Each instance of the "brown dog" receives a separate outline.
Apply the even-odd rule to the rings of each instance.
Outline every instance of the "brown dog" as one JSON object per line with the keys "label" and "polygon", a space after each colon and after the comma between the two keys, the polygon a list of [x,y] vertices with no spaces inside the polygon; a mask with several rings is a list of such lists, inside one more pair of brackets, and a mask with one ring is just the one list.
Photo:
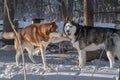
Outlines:
{"label": "brown dog", "polygon": [[[20,44],[19,43],[17,37],[15,37],[15,41],[14,45],[15,43],[16,55],[16,62],[17,66],[19,64],[18,61],[19,63],[19,58],[22,52],[23,54],[23,51],[22,50],[26,49],[28,51],[29,57],[31,60],[31,61],[35,63],[35,60],[33,59],[33,55],[32,51],[34,50],[34,45],[37,46],[38,46],[38,47],[41,52],[41,54],[43,62],[44,67],[45,69],[47,64],[46,62],[45,51],[48,44],[52,42],[55,38],[55,37],[59,37],[61,36],[58,32],[58,28],[56,24],[56,21],[54,20],[51,22],[44,23],[38,24],[40,23],[34,24],[28,25],[28,26],[22,29],[18,32],[19,40],[20,40]],[[61,40],[57,40],[57,42],[64,40],[65,39],[59,39]],[[22,49],[21,49],[20,45],[21,43],[22,48]]]}

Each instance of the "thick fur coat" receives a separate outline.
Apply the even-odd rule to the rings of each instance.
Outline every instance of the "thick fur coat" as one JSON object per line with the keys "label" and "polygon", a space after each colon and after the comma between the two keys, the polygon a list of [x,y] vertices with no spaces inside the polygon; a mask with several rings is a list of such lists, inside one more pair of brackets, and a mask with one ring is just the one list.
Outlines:
{"label": "thick fur coat", "polygon": [[90,26],[85,26],[79,25],[79,24],[72,21],[69,21],[65,23],[64,26],[64,31],[66,35],[71,41],[74,47],[78,50],[79,56],[79,65],[81,66],[85,65],[86,61],[86,51],[91,51],[99,49],[104,49],[106,51],[107,55],[108,58],[110,63],[110,67],[113,67],[115,62],[114,57],[117,56],[120,60],[120,30],[109,28],[96,27]]}

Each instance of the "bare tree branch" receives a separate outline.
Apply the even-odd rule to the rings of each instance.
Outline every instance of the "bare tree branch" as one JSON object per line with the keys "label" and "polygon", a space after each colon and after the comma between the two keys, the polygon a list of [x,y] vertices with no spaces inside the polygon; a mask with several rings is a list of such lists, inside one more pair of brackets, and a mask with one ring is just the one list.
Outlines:
{"label": "bare tree branch", "polygon": [[25,65],[25,61],[23,51],[19,38],[16,30],[15,29],[14,23],[13,25],[11,18],[10,17],[9,9],[7,4],[7,0],[5,0],[5,5],[7,12],[8,18],[12,28],[16,36],[20,46],[22,53],[23,66],[24,72],[24,80],[27,80],[26,73]]}

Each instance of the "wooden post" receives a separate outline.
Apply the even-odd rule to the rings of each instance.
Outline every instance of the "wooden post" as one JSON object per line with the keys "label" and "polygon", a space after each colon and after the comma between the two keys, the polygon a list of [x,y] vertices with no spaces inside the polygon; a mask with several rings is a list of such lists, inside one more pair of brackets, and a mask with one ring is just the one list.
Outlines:
{"label": "wooden post", "polygon": [[[94,0],[84,0],[84,25],[90,26],[94,26],[94,19],[93,15],[94,7],[93,9]],[[107,59],[105,58],[107,57],[105,53],[106,52],[102,53],[104,51],[97,52],[99,51],[89,51],[86,53],[87,61],[88,61],[98,58],[98,59],[101,58]],[[102,56],[100,55],[103,54]]]}
{"label": "wooden post", "polygon": [[93,26],[94,22],[93,24],[94,21],[93,16],[93,5],[94,3],[93,2],[95,1],[91,0],[84,0],[84,25],[85,25]]}

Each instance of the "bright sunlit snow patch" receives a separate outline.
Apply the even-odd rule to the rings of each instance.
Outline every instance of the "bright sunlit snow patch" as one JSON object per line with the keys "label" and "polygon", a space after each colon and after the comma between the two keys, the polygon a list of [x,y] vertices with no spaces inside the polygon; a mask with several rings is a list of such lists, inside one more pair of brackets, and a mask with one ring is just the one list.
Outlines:
{"label": "bright sunlit snow patch", "polygon": [[115,24],[111,23],[104,23],[96,22],[95,21],[94,26],[99,27],[106,27],[111,28],[115,28]]}

